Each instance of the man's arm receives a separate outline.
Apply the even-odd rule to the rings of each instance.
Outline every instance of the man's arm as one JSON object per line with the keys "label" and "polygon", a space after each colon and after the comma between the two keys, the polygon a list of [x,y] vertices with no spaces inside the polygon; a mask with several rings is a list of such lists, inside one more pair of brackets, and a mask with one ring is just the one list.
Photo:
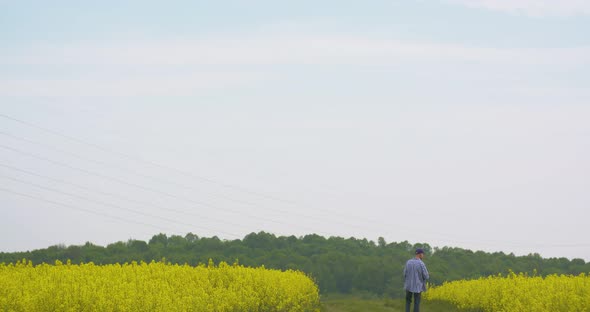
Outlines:
{"label": "man's arm", "polygon": [[404,267],[403,272],[403,276],[402,274],[403,280],[404,281],[405,281],[407,273],[407,263]]}
{"label": "man's arm", "polygon": [[421,264],[423,271],[422,269],[422,273],[424,280],[429,280],[429,273],[424,263],[422,263],[422,266]]}

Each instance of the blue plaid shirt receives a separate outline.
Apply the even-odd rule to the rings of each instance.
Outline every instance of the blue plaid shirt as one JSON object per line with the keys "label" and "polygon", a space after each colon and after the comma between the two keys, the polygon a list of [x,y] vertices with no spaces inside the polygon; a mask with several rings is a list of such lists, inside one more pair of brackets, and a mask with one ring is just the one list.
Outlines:
{"label": "blue plaid shirt", "polygon": [[404,278],[404,286],[405,290],[415,293],[418,293],[426,291],[426,282],[429,278],[429,274],[425,265],[422,260],[414,258],[407,261],[403,272]]}

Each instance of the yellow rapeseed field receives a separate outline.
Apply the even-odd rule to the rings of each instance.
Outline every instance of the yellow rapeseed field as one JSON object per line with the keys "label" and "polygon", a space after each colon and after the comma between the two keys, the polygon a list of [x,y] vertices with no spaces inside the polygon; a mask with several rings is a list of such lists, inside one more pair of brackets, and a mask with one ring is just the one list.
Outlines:
{"label": "yellow rapeseed field", "polygon": [[35,266],[24,260],[15,264],[0,264],[0,311],[185,311],[319,311],[319,293],[316,284],[302,272],[271,270],[263,268],[249,268],[221,263],[217,267],[210,261],[209,265],[193,266],[172,264],[161,262],[103,265],[87,264],[75,265],[68,263],[64,264],[58,261],[53,265],[43,264]]}
{"label": "yellow rapeseed field", "polygon": [[551,275],[544,277],[510,273],[507,277],[499,275],[475,280],[464,280],[449,282],[437,287],[430,288],[425,294],[425,298],[431,300],[444,300],[452,302],[461,308],[475,309],[488,312],[544,312],[575,311],[579,312],[590,311],[590,276],[583,274],[577,276],[567,275]]}

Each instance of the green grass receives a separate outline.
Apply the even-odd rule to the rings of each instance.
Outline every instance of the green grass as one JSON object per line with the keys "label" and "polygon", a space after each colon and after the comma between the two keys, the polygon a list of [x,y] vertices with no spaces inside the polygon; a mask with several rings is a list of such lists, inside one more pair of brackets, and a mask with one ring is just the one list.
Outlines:
{"label": "green grass", "polygon": [[[405,299],[392,299],[370,298],[369,296],[349,295],[326,295],[322,297],[322,312],[405,312]],[[468,312],[464,310],[461,310],[446,302],[430,301],[422,300],[421,307],[421,312]]]}

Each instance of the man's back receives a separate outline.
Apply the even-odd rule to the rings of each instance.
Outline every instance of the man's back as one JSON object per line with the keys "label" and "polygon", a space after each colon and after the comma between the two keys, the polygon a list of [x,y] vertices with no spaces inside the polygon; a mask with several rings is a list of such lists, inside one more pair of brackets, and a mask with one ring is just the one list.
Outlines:
{"label": "man's back", "polygon": [[408,291],[415,293],[419,293],[426,290],[426,282],[429,278],[428,272],[424,263],[419,259],[414,258],[407,261],[406,265],[404,269],[404,288]]}

